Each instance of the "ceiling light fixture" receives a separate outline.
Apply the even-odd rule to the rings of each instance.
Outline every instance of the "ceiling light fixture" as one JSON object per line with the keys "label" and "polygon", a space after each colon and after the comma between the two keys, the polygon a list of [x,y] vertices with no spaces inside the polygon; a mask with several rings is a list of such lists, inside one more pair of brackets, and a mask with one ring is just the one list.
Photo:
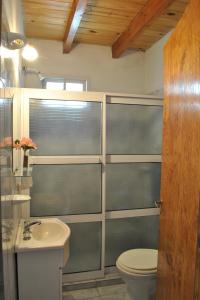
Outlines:
{"label": "ceiling light fixture", "polygon": [[23,48],[22,55],[25,60],[32,61],[36,60],[38,57],[38,51],[31,45],[27,44],[26,39],[24,35],[18,33],[8,32],[3,32],[2,35],[2,45],[0,48],[0,56],[6,58],[11,58],[15,55],[14,54],[12,50],[18,50],[22,48]]}
{"label": "ceiling light fixture", "polygon": [[2,45],[6,48],[10,50],[15,50],[20,49],[24,47],[26,43],[26,39],[24,35],[18,33],[8,32],[3,32],[2,35]]}
{"label": "ceiling light fixture", "polygon": [[39,55],[38,56],[38,52],[32,45],[28,44],[24,47],[24,48],[22,52],[22,56],[25,60],[32,61],[36,60],[37,59]]}

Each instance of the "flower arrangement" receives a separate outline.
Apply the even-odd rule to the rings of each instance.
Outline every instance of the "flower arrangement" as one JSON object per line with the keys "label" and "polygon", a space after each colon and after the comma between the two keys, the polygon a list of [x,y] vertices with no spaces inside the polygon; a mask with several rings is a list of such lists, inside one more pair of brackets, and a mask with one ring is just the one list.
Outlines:
{"label": "flower arrangement", "polygon": [[15,140],[14,144],[14,148],[17,149],[23,149],[24,153],[23,163],[23,167],[26,168],[28,167],[28,158],[27,151],[30,150],[35,150],[37,149],[37,145],[33,142],[31,138],[28,138],[24,137],[20,140],[19,139]]}
{"label": "flower arrangement", "polygon": [[21,140],[21,141],[17,139],[18,140],[15,140],[14,144],[14,148],[19,149],[23,149],[25,153],[28,150],[35,150],[37,149],[37,145],[33,142],[31,138],[27,138],[23,137]]}

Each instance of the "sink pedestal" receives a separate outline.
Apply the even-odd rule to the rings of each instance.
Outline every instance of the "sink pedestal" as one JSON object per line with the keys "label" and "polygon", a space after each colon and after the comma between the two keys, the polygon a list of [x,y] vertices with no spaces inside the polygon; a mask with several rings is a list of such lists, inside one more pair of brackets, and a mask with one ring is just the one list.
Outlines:
{"label": "sink pedestal", "polygon": [[28,252],[17,253],[18,275],[19,300],[62,300],[62,278],[63,256],[63,250],[58,249],[52,250]]}

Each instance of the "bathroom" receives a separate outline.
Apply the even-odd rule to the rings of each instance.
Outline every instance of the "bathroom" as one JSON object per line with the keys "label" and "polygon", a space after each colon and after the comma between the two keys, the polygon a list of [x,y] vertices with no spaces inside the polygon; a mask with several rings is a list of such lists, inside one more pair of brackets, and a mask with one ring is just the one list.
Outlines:
{"label": "bathroom", "polygon": [[[199,300],[199,257],[198,234],[200,230],[198,176],[198,99],[200,92],[200,70],[193,70],[197,77],[187,80],[194,67],[193,58],[198,56],[199,47],[195,47],[199,30],[199,3],[195,0],[160,1],[156,8],[156,0],[142,1],[94,0],[89,1],[55,0],[2,0],[1,5],[2,10],[1,27],[1,98],[0,106],[1,208],[0,299],[5,300],[87,300],[151,300],[155,299],[186,300]],[[153,20],[133,42],[127,46],[125,41],[118,47],[124,29],[136,21],[137,13],[145,13],[145,9]],[[189,88],[184,89],[176,85],[174,94],[170,88],[177,78],[170,67],[173,62],[173,68],[184,61],[191,65],[190,72],[183,62],[181,87],[186,77]],[[191,29],[191,34],[187,31],[184,36],[191,42],[186,44],[181,39],[185,21]],[[173,44],[174,40],[179,38],[181,47]],[[154,7],[154,13],[148,11],[150,6]],[[190,55],[185,57],[185,46]],[[169,105],[175,103],[178,98],[180,105]]]}

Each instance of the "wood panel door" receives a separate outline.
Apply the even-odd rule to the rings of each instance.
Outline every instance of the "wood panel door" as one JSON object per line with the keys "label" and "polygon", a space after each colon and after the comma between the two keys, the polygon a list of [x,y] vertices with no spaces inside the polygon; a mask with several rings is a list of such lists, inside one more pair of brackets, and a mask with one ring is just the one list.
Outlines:
{"label": "wood panel door", "polygon": [[158,269],[157,300],[187,300],[200,299],[198,283],[198,247],[197,243],[198,233],[200,189],[200,0],[191,0],[183,16],[165,47],[165,84],[163,148],[161,195],[162,204],[161,211],[160,238]]}

